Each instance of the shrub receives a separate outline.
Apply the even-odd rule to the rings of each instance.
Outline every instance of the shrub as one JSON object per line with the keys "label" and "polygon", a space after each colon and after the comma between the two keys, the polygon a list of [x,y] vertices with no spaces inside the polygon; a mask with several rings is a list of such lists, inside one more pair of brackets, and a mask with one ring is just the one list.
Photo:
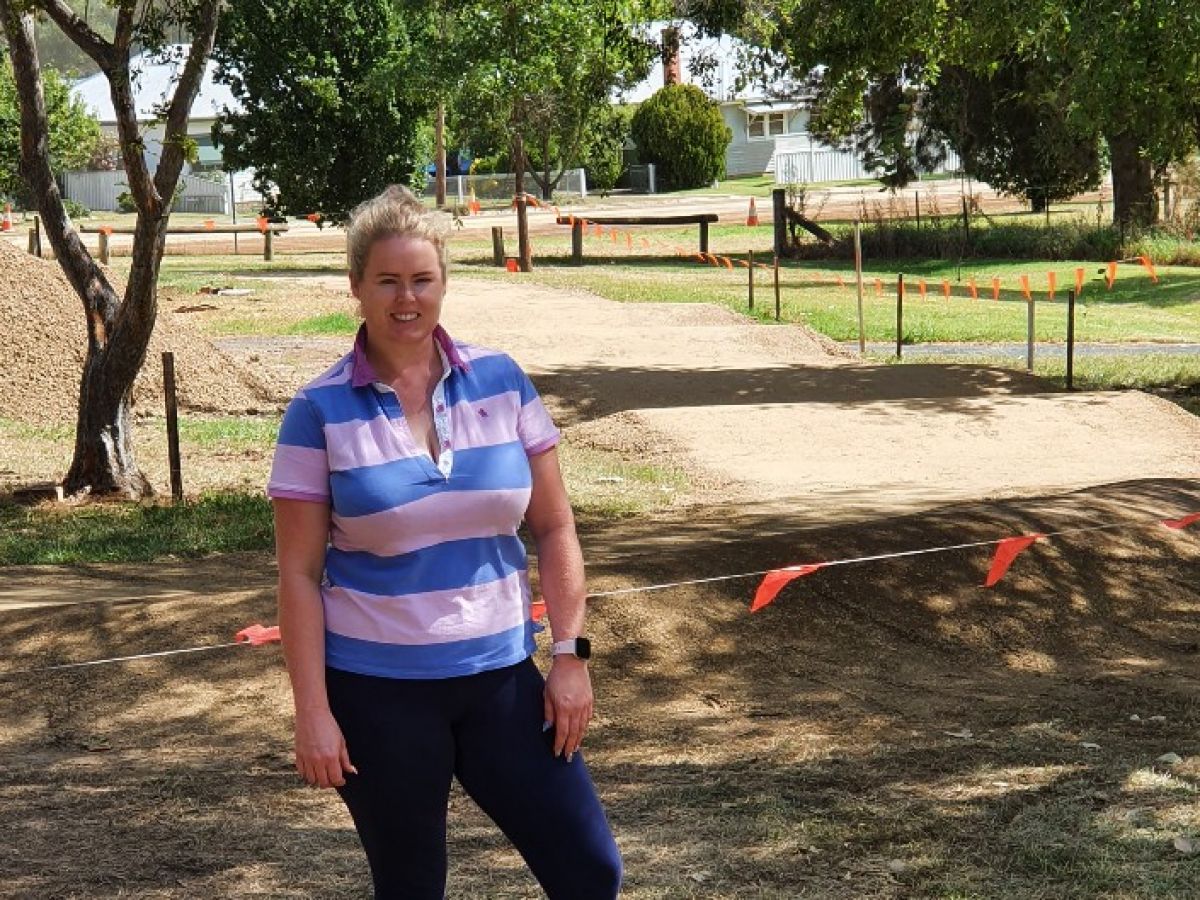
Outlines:
{"label": "shrub", "polygon": [[67,214],[71,219],[76,220],[91,217],[91,211],[86,206],[79,202],[68,198],[63,198],[63,205]]}
{"label": "shrub", "polygon": [[675,84],[665,86],[639,106],[632,119],[631,130],[642,162],[653,163],[657,169],[657,180],[665,189],[679,189],[705,186],[724,174],[725,152],[733,134],[725,124],[717,104],[711,100],[695,85]]}
{"label": "shrub", "polygon": [[585,145],[580,161],[586,172],[588,185],[604,195],[613,189],[624,171],[624,147],[630,135],[631,111],[629,107],[609,106],[600,108],[590,122],[585,135]]}

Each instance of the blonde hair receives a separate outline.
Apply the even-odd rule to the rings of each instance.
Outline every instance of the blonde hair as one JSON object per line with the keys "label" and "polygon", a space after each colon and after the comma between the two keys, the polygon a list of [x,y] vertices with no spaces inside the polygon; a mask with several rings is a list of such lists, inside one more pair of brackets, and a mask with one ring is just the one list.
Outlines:
{"label": "blonde hair", "polygon": [[378,195],[360,204],[352,210],[347,228],[347,256],[351,277],[357,280],[362,278],[371,248],[379,240],[393,236],[408,237],[426,240],[433,245],[438,254],[442,277],[446,280],[448,264],[447,240],[449,232],[448,219],[444,214],[430,210],[405,186],[391,185]]}

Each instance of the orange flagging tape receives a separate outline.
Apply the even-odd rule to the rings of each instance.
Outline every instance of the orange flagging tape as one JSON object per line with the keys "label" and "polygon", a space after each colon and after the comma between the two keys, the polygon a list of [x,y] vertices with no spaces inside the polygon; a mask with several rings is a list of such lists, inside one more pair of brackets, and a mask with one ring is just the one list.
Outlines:
{"label": "orange flagging tape", "polygon": [[1011,566],[1018,555],[1044,535],[1036,534],[1008,538],[1001,541],[997,546],[991,567],[985,581],[985,587],[992,587],[1000,581]]}
{"label": "orange flagging tape", "polygon": [[280,629],[278,625],[265,627],[260,624],[256,623],[237,632],[234,639],[239,643],[245,643],[255,646],[281,641]]}
{"label": "orange flagging tape", "polygon": [[922,278],[923,279],[919,279],[918,286],[921,299],[923,300],[927,299],[927,284],[926,280]]}
{"label": "orange flagging tape", "polygon": [[1167,527],[1176,530],[1185,528],[1190,525],[1200,521],[1200,513],[1193,513],[1178,519],[1171,519],[1163,520],[1162,524]]}
{"label": "orange flagging tape", "polygon": [[1047,271],[1048,296],[1050,301],[1054,300],[1056,288],[1056,273],[1053,271]]}
{"label": "orange flagging tape", "polygon": [[875,278],[875,289],[877,298],[882,296],[882,278]]}
{"label": "orange flagging tape", "polygon": [[973,300],[979,300],[977,284],[973,276],[968,279],[968,288]]}
{"label": "orange flagging tape", "polygon": [[257,218],[257,226],[259,231],[263,233],[267,232],[268,224],[268,220],[266,216],[261,216]]}
{"label": "orange flagging tape", "polygon": [[1138,259],[1146,269],[1153,283],[1157,284],[1159,280],[1153,265],[1148,256],[1142,255]]}
{"label": "orange flagging tape", "polygon": [[948,279],[942,279],[942,293],[945,299],[948,300],[951,298],[951,286]]}
{"label": "orange flagging tape", "polygon": [[1000,298],[1000,279],[997,277],[992,277],[992,297],[994,301],[998,301]]}
{"label": "orange flagging tape", "polygon": [[772,603],[784,586],[796,579],[813,573],[822,568],[824,564],[806,564],[791,568],[774,570],[767,573],[760,584],[753,599],[750,610],[753,613]]}
{"label": "orange flagging tape", "polygon": [[1106,280],[1107,288],[1111,289],[1117,276],[1117,262],[1113,261],[1108,263],[1106,269]]}
{"label": "orange flagging tape", "polygon": [[1019,278],[1023,295],[1027,301],[1032,301],[1032,296],[1030,287],[1029,276],[1023,273]]}
{"label": "orange flagging tape", "polygon": [[1084,269],[1080,267],[1075,269],[1075,289],[1076,297],[1080,296],[1083,290],[1084,278]]}

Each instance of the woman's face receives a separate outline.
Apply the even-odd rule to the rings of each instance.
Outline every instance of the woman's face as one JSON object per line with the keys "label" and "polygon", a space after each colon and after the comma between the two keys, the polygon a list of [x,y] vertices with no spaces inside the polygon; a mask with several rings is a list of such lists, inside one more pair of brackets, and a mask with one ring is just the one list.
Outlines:
{"label": "woman's face", "polygon": [[370,340],[376,346],[417,344],[430,339],[439,321],[445,287],[438,250],[432,243],[422,238],[394,235],[377,240],[370,248],[361,278],[351,277],[351,290],[359,302]]}

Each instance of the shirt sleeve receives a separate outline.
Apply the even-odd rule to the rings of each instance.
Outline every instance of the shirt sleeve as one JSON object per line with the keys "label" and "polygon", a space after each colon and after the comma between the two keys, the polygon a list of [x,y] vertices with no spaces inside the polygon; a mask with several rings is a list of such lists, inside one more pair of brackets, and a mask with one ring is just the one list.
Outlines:
{"label": "shirt sleeve", "polygon": [[519,381],[519,390],[521,406],[518,416],[517,428],[519,437],[528,456],[534,456],[554,448],[561,440],[561,433],[552,420],[532,382],[523,370],[514,362]]}
{"label": "shirt sleeve", "polygon": [[328,502],[330,496],[329,481],[329,464],[324,431],[316,409],[304,393],[299,393],[289,403],[280,427],[267,493],[270,498],[303,500],[314,502]]}

